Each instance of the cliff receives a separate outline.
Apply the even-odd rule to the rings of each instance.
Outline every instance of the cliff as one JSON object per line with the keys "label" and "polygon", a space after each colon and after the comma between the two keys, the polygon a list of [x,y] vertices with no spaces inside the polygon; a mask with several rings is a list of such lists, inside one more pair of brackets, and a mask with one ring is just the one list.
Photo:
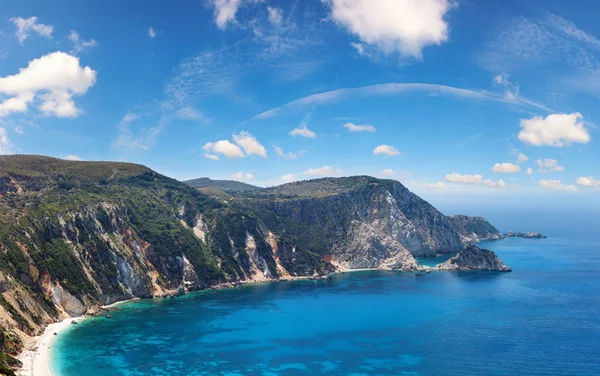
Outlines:
{"label": "cliff", "polygon": [[81,162],[34,156],[0,156],[0,324],[2,343],[0,367],[13,360],[5,354],[19,352],[19,339],[38,334],[48,323],[67,317],[80,315],[98,306],[135,297],[146,298],[202,289],[224,284],[323,276],[335,270],[374,268],[415,270],[419,267],[413,256],[459,252],[468,241],[495,236],[494,228],[482,218],[461,217],[460,221],[444,215],[396,181],[362,177],[312,180],[265,189],[207,195],[188,185],[161,175],[141,165],[109,162]]}

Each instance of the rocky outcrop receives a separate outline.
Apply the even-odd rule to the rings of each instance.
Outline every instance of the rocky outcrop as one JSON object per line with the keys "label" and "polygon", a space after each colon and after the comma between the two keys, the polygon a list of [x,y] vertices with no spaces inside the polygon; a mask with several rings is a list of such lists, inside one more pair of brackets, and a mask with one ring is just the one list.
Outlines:
{"label": "rocky outcrop", "polygon": [[516,237],[520,238],[537,239],[543,239],[547,238],[547,236],[540,234],[542,233],[536,232],[509,232],[504,235],[506,237]]}
{"label": "rocky outcrop", "polygon": [[454,270],[482,270],[491,271],[510,272],[511,268],[503,264],[503,263],[493,251],[482,249],[474,245],[469,245],[462,250],[454,257],[441,264],[437,265],[434,269],[443,271]]}

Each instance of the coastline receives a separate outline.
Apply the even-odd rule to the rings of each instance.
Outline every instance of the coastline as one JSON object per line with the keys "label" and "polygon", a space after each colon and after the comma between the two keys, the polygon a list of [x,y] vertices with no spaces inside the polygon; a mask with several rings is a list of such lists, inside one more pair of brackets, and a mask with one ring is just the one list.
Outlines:
{"label": "coastline", "polygon": [[[60,322],[49,324],[41,335],[32,338],[23,351],[16,358],[22,362],[23,367],[15,372],[19,376],[53,376],[49,364],[49,351],[55,338],[72,325],[73,320],[81,321],[95,316],[92,315],[82,315],[84,316],[66,318]],[[234,283],[229,282],[215,285],[202,290],[186,292],[185,295],[196,292],[215,290],[230,289],[251,285],[276,282],[304,280],[312,280],[327,279],[330,275],[337,274],[383,270],[376,268],[363,268],[359,269],[344,269],[333,272],[325,276],[310,276],[292,277],[259,281],[241,281]],[[99,307],[105,309],[110,309],[122,304],[143,299],[136,297],[129,299],[115,302],[111,304]],[[158,297],[148,298],[149,299],[163,299],[168,296]]]}
{"label": "coastline", "polygon": [[54,333],[58,334],[66,329],[71,325],[71,321],[77,318],[69,318],[59,322],[48,325],[40,336],[33,337],[30,344],[17,358],[22,362],[23,366],[20,370],[17,370],[16,374],[20,376],[52,376],[48,360],[48,356],[49,350],[55,338]]}

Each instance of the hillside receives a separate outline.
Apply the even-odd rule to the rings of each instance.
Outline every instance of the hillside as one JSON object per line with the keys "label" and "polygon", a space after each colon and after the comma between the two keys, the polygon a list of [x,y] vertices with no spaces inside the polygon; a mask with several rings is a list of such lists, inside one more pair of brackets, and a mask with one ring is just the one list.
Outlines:
{"label": "hillside", "polygon": [[415,270],[420,268],[413,256],[458,252],[474,235],[479,239],[495,236],[494,228],[482,218],[460,217],[460,221],[444,215],[396,181],[365,177],[320,179],[230,194],[217,187],[199,189],[159,174],[143,166],[117,162],[75,162],[37,156],[1,156],[0,161],[0,353],[0,367],[15,361],[6,354],[20,351],[21,339],[40,333],[47,323],[92,311],[98,306],[136,297],[147,298],[203,289],[222,284],[324,276],[333,271],[360,268]]}
{"label": "hillside", "polygon": [[185,181],[183,182],[195,188],[216,188],[220,189],[224,191],[243,192],[253,191],[262,189],[259,187],[255,186],[245,183],[237,181],[231,180],[213,180],[204,176],[203,178],[199,178]]}

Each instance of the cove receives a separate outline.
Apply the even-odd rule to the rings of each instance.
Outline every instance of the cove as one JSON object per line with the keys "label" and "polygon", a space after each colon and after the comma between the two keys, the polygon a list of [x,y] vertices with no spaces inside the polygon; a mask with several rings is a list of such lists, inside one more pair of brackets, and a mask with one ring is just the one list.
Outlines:
{"label": "cove", "polygon": [[600,247],[597,241],[550,239],[542,241],[514,238],[480,245],[493,250],[513,269],[513,273],[475,272],[439,272],[416,278],[412,273],[378,271],[353,272],[334,275],[331,280],[282,282],[246,286],[234,289],[193,293],[180,298],[135,301],[122,304],[113,319],[101,318],[89,319],[59,335],[50,351],[51,370],[54,376],[99,375],[470,375],[594,375],[600,374],[600,363],[597,358],[600,348],[600,283],[596,275],[600,261]]}

